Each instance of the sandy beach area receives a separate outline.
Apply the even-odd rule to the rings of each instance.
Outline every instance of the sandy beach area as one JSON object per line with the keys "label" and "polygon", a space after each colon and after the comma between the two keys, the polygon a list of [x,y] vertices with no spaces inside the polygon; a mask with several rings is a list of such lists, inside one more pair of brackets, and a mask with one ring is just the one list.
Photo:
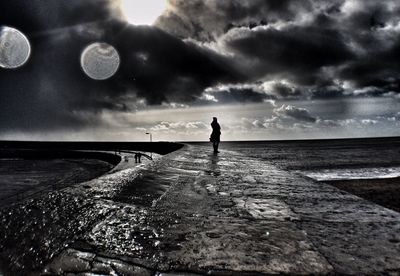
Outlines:
{"label": "sandy beach area", "polygon": [[400,178],[385,178],[383,179],[371,179],[349,180],[345,180],[325,181],[325,182],[338,188],[383,206],[390,209],[400,212]]}

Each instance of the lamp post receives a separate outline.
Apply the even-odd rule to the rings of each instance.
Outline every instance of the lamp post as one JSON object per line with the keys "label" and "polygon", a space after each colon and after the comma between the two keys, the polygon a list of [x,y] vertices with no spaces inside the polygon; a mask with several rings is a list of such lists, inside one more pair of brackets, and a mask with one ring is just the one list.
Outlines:
{"label": "lamp post", "polygon": [[[150,135],[150,143],[152,143],[152,133],[148,132],[147,131],[146,135]],[[152,151],[150,151],[151,155],[151,159],[152,157]]]}

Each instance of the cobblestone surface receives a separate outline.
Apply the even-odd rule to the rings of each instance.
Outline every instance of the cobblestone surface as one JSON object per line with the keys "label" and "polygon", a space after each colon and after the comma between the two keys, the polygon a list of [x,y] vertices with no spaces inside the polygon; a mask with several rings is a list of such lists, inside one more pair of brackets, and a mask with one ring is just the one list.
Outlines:
{"label": "cobblestone surface", "polygon": [[218,155],[213,155],[209,148],[187,145],[184,149],[164,157],[154,163],[111,173],[95,180],[13,206],[1,213],[0,239],[1,257],[5,274],[62,275],[182,275],[209,274],[215,275],[326,274],[387,274],[400,275],[400,214],[369,202],[328,185],[322,185],[290,172],[277,168],[274,164],[231,151],[223,151]]}

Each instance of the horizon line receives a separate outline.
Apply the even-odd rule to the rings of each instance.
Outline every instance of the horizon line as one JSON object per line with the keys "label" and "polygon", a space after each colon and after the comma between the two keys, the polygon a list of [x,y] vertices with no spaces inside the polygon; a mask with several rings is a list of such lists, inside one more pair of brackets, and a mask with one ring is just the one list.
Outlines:
{"label": "horizon line", "polygon": [[[112,141],[108,140],[107,141],[95,140],[37,140],[1,140],[0,138],[0,143],[6,143],[11,142],[20,143],[210,143],[206,140],[180,141],[168,141],[162,140],[149,142],[151,141],[120,141],[116,140]],[[363,137],[348,137],[326,138],[311,138],[289,139],[268,139],[262,140],[258,139],[250,140],[231,140],[221,141],[221,143],[247,142],[290,142],[313,141],[348,140],[365,140],[388,139],[399,139],[400,136],[367,136]]]}

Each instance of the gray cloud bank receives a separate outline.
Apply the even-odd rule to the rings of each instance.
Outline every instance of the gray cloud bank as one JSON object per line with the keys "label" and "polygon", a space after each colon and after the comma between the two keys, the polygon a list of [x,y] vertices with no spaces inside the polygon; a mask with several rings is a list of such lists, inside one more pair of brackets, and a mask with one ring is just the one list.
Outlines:
{"label": "gray cloud bank", "polygon": [[398,93],[400,82],[398,61],[400,53],[400,2],[393,0],[384,1],[364,0],[313,0],[298,1],[294,0],[211,0],[207,1],[199,0],[190,1],[178,0],[169,0],[171,8],[158,20],[158,26],[164,30],[182,38],[226,54],[237,62],[246,73],[249,82],[275,80],[286,80],[306,97],[323,98],[341,97],[345,95],[354,95],[354,91],[367,91],[364,95],[377,96]]}

